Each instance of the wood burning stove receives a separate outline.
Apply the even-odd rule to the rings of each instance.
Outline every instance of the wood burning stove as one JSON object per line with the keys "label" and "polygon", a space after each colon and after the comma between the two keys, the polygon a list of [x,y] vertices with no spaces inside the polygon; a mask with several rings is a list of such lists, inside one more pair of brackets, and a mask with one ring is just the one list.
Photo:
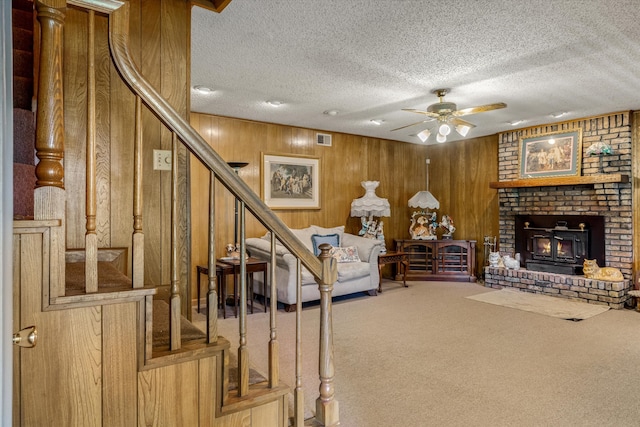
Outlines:
{"label": "wood burning stove", "polygon": [[585,224],[581,222],[582,228],[575,230],[569,230],[565,223],[556,225],[553,229],[524,227],[527,241],[527,249],[532,258],[526,261],[527,269],[538,271],[551,271],[566,274],[582,274],[582,266],[584,259],[588,257],[589,237],[589,230],[585,228]]}
{"label": "wood burning stove", "polygon": [[[522,261],[528,270],[577,275],[582,274],[582,266],[585,259],[597,258],[604,265],[603,253],[593,244],[592,240],[602,233],[598,231],[594,232],[593,223],[601,222],[597,220],[588,221],[591,217],[580,217],[560,220],[556,217],[538,216],[527,216],[516,222],[516,250],[521,253]],[[554,225],[549,223],[555,219]],[[598,223],[596,229],[600,228]]]}

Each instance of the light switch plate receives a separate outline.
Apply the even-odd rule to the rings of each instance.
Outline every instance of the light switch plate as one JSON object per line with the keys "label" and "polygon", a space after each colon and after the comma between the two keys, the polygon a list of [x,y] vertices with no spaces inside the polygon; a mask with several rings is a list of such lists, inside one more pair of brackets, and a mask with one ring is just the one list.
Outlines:
{"label": "light switch plate", "polygon": [[171,150],[154,150],[154,170],[171,170]]}

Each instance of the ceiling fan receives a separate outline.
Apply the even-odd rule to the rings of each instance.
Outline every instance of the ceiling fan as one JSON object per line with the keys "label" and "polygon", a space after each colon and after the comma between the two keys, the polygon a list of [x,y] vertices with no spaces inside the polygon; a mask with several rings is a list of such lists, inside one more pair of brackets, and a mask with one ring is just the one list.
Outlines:
{"label": "ceiling fan", "polygon": [[[466,136],[471,128],[475,127],[475,125],[458,117],[504,108],[508,105],[504,103],[498,103],[490,104],[468,108],[458,110],[456,104],[451,102],[445,102],[444,97],[449,91],[449,89],[436,89],[431,92],[435,94],[439,97],[439,102],[428,106],[426,111],[413,109],[403,109],[403,111],[407,111],[425,115],[427,118],[421,121],[397,128],[391,130],[394,131],[417,125],[423,123],[437,120],[438,124],[437,128],[438,132],[436,138],[437,142],[445,142],[448,134],[449,136],[452,126],[462,137]],[[427,128],[416,134],[424,143],[431,134],[431,130]]]}

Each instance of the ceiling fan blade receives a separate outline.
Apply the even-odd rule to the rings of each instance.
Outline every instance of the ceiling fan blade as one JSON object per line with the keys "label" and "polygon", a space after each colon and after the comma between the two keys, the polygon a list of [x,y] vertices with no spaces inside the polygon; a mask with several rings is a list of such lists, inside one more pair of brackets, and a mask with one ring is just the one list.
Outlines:
{"label": "ceiling fan blade", "polygon": [[390,131],[395,131],[403,129],[416,125],[430,121],[432,120],[430,119],[426,119],[428,120],[424,120],[414,123],[408,125],[393,129]]}
{"label": "ceiling fan blade", "polygon": [[402,109],[402,111],[412,112],[415,113],[422,114],[428,116],[432,118],[436,118],[440,117],[440,115],[436,113],[427,111],[412,109]]}
{"label": "ceiling fan blade", "polygon": [[495,104],[490,104],[479,106],[467,108],[455,111],[451,113],[453,115],[457,117],[489,111],[504,108],[508,105],[504,103],[493,103]]}
{"label": "ceiling fan blade", "polygon": [[449,122],[455,126],[459,125],[464,126],[468,126],[466,127],[473,128],[477,126],[475,125],[462,119],[456,118],[457,117],[453,117],[449,119]]}

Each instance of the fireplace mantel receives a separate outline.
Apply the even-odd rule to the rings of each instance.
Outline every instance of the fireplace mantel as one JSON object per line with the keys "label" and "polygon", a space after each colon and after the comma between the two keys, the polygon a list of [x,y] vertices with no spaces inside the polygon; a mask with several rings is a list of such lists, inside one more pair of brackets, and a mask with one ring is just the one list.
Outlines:
{"label": "fireplace mantel", "polygon": [[490,182],[490,188],[498,189],[505,188],[545,187],[546,186],[559,186],[608,183],[629,183],[629,176],[625,174],[600,174],[598,175],[581,176],[559,177],[553,177],[533,178],[503,181]]}

